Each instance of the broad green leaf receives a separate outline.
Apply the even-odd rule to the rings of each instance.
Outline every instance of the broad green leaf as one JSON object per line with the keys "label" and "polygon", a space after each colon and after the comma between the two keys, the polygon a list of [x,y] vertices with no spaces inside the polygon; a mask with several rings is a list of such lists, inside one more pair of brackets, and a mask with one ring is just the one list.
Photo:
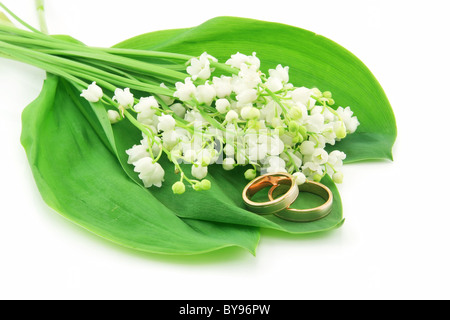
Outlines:
{"label": "broad green leaf", "polygon": [[48,205],[72,221],[103,237],[128,247],[151,252],[173,254],[189,254],[205,252],[229,246],[240,246],[254,253],[259,237],[258,229],[253,227],[179,218],[168,208],[145,189],[131,180],[122,169],[115,154],[106,146],[110,143],[95,127],[102,127],[97,123],[94,111],[77,97],[70,93],[71,87],[55,76],[50,76],[45,82],[41,95],[24,110],[22,139],[38,188]]}
{"label": "broad green leaf", "polygon": [[132,38],[117,45],[116,47],[164,51],[194,55],[199,55],[205,51],[224,62],[233,54],[238,51],[245,54],[256,52],[261,61],[263,72],[280,64],[290,67],[290,82],[297,86],[316,87],[324,91],[330,90],[338,106],[350,106],[361,123],[356,133],[348,136],[329,149],[339,149],[347,154],[347,162],[378,159],[392,159],[392,147],[396,138],[396,125],[394,115],[384,91],[369,69],[354,55],[336,43],[324,37],[309,31],[287,25],[248,19],[229,17],[218,17],[193,28],[153,32]]}

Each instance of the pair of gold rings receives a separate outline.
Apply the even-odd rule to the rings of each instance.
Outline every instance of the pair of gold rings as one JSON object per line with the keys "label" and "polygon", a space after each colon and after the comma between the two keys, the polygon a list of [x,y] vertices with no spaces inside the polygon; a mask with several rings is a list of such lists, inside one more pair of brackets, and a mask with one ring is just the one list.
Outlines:
{"label": "pair of gold rings", "polygon": [[[333,196],[331,190],[323,184],[312,181],[307,181],[299,186],[297,185],[294,177],[287,173],[269,173],[258,177],[253,180],[244,188],[242,196],[248,208],[252,211],[259,214],[273,214],[283,219],[298,222],[305,222],[318,220],[326,216],[331,212],[333,200]],[[298,197],[300,192],[308,192],[319,196],[326,202],[317,207],[308,209],[296,209],[290,207]],[[268,193],[269,201],[261,202],[252,201],[252,198],[260,191],[270,186]]]}

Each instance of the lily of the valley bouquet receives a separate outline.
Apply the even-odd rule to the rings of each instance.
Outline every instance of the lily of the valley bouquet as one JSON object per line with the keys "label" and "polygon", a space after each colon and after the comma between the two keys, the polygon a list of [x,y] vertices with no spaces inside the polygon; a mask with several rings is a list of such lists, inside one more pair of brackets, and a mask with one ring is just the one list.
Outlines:
{"label": "lily of the valley bouquet", "polygon": [[[292,233],[311,233],[333,229],[343,224],[342,206],[335,183],[343,183],[343,162],[391,158],[391,148],[396,136],[394,116],[381,87],[367,68],[352,54],[328,39],[295,27],[254,20],[227,17],[210,20],[198,27],[144,34],[111,48],[93,48],[67,36],[51,36],[27,24],[2,5],[3,9],[26,29],[15,26],[3,15],[0,31],[0,56],[17,60],[47,70],[47,75],[41,95],[24,110],[22,140],[42,196],[50,206],[68,218],[95,233],[128,247],[157,253],[186,254],[200,253],[228,246],[241,246],[254,253],[261,227]],[[297,223],[284,220],[272,215],[259,215],[247,210],[241,199],[242,188],[251,180],[262,174],[281,172],[291,174],[298,186],[311,181],[321,182],[333,192],[334,200],[331,213],[319,221]],[[303,206],[314,205],[317,199],[302,195]],[[39,13],[43,13],[42,1],[37,1]]]}

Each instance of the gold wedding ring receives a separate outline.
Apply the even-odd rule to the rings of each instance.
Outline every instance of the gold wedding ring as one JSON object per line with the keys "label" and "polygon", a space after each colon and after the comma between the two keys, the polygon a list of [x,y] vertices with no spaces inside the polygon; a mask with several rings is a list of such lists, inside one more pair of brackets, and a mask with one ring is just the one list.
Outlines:
{"label": "gold wedding ring", "polygon": [[[331,212],[333,200],[333,195],[330,189],[324,185],[320,183],[312,181],[307,181],[298,187],[300,192],[308,192],[319,196],[326,201],[318,207],[307,209],[298,209],[290,208],[290,206],[293,202],[285,209],[280,211],[274,212],[275,215],[286,220],[298,222],[305,222],[318,220],[326,216]],[[269,200],[274,201],[280,196],[287,192],[288,190],[285,184],[280,184],[276,185],[273,185],[269,192]]]}
{"label": "gold wedding ring", "polygon": [[[290,206],[296,199],[299,193],[299,189],[294,179],[290,174],[284,173],[269,173],[258,177],[251,181],[243,190],[242,196],[248,208],[252,211],[259,214],[267,214],[276,213],[284,210]],[[256,193],[269,186],[277,195],[276,199],[269,197],[270,201],[260,202],[256,202],[251,200]],[[283,194],[275,190],[282,186]]]}

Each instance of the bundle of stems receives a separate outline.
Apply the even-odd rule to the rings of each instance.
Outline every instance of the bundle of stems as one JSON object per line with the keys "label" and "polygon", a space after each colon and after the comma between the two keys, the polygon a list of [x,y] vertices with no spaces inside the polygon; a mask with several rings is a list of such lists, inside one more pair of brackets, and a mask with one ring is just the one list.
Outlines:
{"label": "bundle of stems", "polygon": [[[46,33],[47,28],[43,16],[43,0],[37,0],[37,7],[40,18],[42,31],[36,29],[18,17],[0,1],[0,6],[27,30],[16,27],[3,15],[0,24],[0,56],[35,66],[48,72],[65,78],[78,88],[85,88],[94,81],[104,89],[112,91],[119,87],[129,87],[137,90],[159,95],[172,96],[175,91],[174,84],[178,81],[183,81],[188,76],[185,70],[185,65],[193,56],[169,52],[116,48],[90,47],[69,37],[53,36]],[[222,63],[212,61],[211,67],[234,75],[237,71]],[[159,86],[163,82],[167,87]]]}

